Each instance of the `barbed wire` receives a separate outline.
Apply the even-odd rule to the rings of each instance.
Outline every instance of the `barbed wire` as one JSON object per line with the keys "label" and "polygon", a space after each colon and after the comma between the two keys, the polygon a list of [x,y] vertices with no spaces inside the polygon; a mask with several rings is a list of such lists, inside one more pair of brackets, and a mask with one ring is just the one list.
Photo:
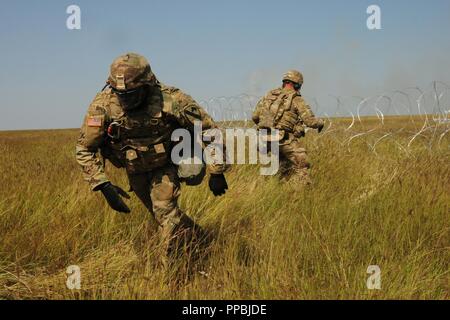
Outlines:
{"label": "barbed wire", "polygon": [[[331,103],[327,103],[324,108],[314,97],[304,97],[316,115],[326,119],[326,126],[323,133],[315,137],[315,143],[328,136],[332,135],[342,147],[350,148],[351,144],[362,139],[367,145],[369,150],[377,154],[377,148],[386,141],[392,141],[403,152],[407,155],[411,155],[411,149],[418,145],[431,151],[435,146],[448,150],[450,146],[447,140],[450,134],[450,85],[439,81],[434,81],[425,89],[417,87],[412,87],[401,90],[396,90],[370,97],[342,97],[329,95]],[[198,101],[215,120],[219,122],[220,128],[247,127],[254,127],[251,117],[255,107],[261,97],[248,94],[242,94],[231,97],[219,97]],[[397,119],[394,124],[390,119]]]}

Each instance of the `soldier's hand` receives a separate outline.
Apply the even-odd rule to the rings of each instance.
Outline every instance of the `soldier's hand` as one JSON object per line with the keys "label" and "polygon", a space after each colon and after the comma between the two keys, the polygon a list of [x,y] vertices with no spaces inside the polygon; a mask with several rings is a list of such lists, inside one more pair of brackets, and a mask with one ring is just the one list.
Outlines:
{"label": "soldier's hand", "polygon": [[129,208],[122,199],[121,197],[123,197],[127,199],[130,199],[130,197],[123,189],[108,182],[103,185],[100,190],[106,199],[110,207],[116,211],[123,213],[130,213],[131,211]]}
{"label": "soldier's hand", "polygon": [[324,122],[321,122],[317,129],[319,134],[320,133],[321,133],[324,127]]}
{"label": "soldier's hand", "polygon": [[220,196],[224,194],[228,188],[227,182],[224,175],[222,174],[211,174],[209,181],[209,187],[212,192],[215,196]]}

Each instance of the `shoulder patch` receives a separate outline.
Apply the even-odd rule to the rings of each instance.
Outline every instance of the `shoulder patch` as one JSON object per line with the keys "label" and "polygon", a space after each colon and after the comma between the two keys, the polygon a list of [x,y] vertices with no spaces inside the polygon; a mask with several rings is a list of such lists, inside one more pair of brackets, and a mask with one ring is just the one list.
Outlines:
{"label": "shoulder patch", "polygon": [[200,120],[202,119],[201,111],[196,107],[194,106],[190,106],[186,108],[185,107],[184,112],[185,114],[195,119]]}
{"label": "shoulder patch", "polygon": [[103,116],[89,116],[87,119],[87,126],[90,127],[101,127],[103,124]]}

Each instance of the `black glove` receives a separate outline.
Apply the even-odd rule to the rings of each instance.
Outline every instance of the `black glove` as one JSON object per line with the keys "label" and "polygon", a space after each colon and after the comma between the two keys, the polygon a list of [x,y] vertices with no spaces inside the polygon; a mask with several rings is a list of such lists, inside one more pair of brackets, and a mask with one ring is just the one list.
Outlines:
{"label": "black glove", "polygon": [[209,181],[209,187],[212,192],[215,196],[220,196],[224,194],[228,188],[228,186],[224,175],[222,174],[211,174]]}
{"label": "black glove", "polygon": [[321,133],[324,127],[324,123],[323,122],[318,126],[317,131],[318,129],[318,133]]}
{"label": "black glove", "polygon": [[131,211],[122,199],[121,196],[127,199],[130,199],[130,197],[124,190],[119,187],[114,185],[108,182],[102,185],[100,190],[106,199],[110,207],[116,211],[123,213],[130,213]]}

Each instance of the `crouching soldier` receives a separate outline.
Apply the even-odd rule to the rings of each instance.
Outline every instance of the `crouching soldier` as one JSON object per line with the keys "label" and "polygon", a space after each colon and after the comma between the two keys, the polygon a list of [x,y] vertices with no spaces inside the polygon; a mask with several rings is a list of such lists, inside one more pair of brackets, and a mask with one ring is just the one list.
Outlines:
{"label": "crouching soldier", "polygon": [[[126,169],[131,189],[159,223],[164,250],[163,262],[167,262],[175,243],[182,237],[191,232],[195,224],[179,207],[177,201],[180,195],[180,179],[178,175],[178,167],[172,163],[170,154],[173,143],[170,138],[174,130],[182,128],[193,131],[195,121],[201,123],[203,130],[216,128],[215,122],[192,98],[176,88],[163,85],[155,77],[147,60],[138,54],[129,53],[119,57],[112,63],[107,85],[102,92],[98,93],[88,109],[76,147],[76,158],[82,169],[84,177],[89,183],[93,191],[100,191],[106,199],[111,208],[119,212],[127,213],[131,211],[121,197],[130,198],[125,191],[111,183],[105,174],[103,158],[109,160],[115,167]],[[224,160],[208,164],[210,190],[217,196],[224,194],[228,188],[224,173],[227,168]]]}

